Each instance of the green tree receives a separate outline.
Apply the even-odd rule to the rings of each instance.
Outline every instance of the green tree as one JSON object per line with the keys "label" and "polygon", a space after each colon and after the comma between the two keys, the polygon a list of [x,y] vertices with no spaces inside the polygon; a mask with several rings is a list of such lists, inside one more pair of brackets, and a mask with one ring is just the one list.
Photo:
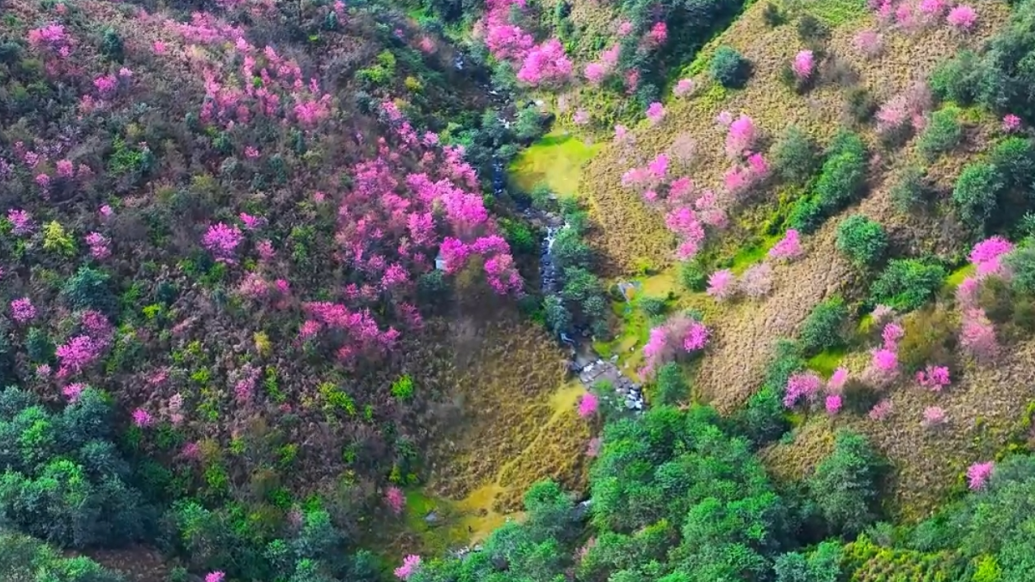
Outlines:
{"label": "green tree", "polygon": [[817,467],[808,481],[809,490],[823,517],[834,531],[850,536],[857,534],[877,519],[878,482],[883,471],[884,464],[863,436],[846,430],[836,432],[834,450]]}

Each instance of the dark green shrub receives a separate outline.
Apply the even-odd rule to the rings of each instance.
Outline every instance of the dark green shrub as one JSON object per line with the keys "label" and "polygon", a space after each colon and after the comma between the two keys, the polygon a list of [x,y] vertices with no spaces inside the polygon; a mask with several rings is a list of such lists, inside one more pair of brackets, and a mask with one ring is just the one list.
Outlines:
{"label": "dark green shrub", "polygon": [[678,364],[670,361],[657,369],[655,381],[655,401],[651,404],[664,405],[675,405],[690,398],[689,387]]}
{"label": "dark green shrub", "polygon": [[25,345],[27,354],[32,361],[36,363],[49,363],[54,361],[56,347],[54,343],[46,332],[38,328],[32,327],[29,331],[26,337]]}
{"label": "dark green shrub", "polygon": [[846,98],[845,105],[848,115],[859,124],[863,124],[869,122],[873,117],[879,107],[876,101],[864,87],[855,87],[846,92]]}
{"label": "dark green shrub", "polygon": [[750,397],[744,407],[737,412],[734,418],[734,423],[739,433],[749,439],[755,447],[761,447],[780,438],[790,426],[785,417],[785,409],[780,391],[774,387],[766,385]]}
{"label": "dark green shrub", "polygon": [[1006,188],[1023,189],[1026,193],[1031,190],[1032,183],[1035,178],[1035,143],[1031,139],[1014,136],[1010,136],[995,145],[989,155],[989,162],[998,170]]}
{"label": "dark green shrub", "polygon": [[798,20],[797,27],[798,38],[807,46],[814,47],[823,44],[828,38],[830,33],[828,27],[816,17],[810,14],[805,14]]}
{"label": "dark green shrub", "polygon": [[535,252],[538,246],[536,239],[529,228],[525,223],[503,217],[498,221],[505,239],[508,243],[515,254],[530,254]]}
{"label": "dark green shrub", "polygon": [[804,356],[811,356],[824,350],[841,347],[844,343],[844,332],[849,315],[848,310],[841,298],[835,297],[816,305],[804,321],[799,334],[799,345]]}
{"label": "dark green shrub", "polygon": [[641,297],[638,302],[640,309],[649,317],[654,317],[662,315],[666,310],[665,300],[663,298],[653,297]]}
{"label": "dark green shrub", "polygon": [[704,269],[697,263],[693,261],[686,261],[680,264],[680,281],[684,288],[692,292],[702,292],[706,290],[708,285],[708,276]]}
{"label": "dark green shrub", "polygon": [[725,87],[730,88],[742,88],[750,76],[751,64],[741,54],[731,47],[723,45],[717,48],[710,62],[710,73],[715,80]]}
{"label": "dark green shrub", "polygon": [[803,182],[813,175],[817,167],[818,158],[815,143],[797,126],[791,125],[785,131],[783,135],[773,148],[772,155],[773,168],[780,176],[789,181],[798,182]]}
{"label": "dark green shrub", "polygon": [[921,206],[926,197],[926,186],[924,182],[924,171],[916,166],[907,166],[892,178],[892,185],[889,191],[889,195],[896,208],[901,212],[908,212]]}
{"label": "dark green shrub", "polygon": [[900,312],[910,311],[919,308],[933,296],[943,283],[946,275],[945,269],[939,265],[928,264],[917,259],[896,259],[891,261],[871,287],[870,296],[872,303],[886,305]]}
{"label": "dark green shrub", "polygon": [[806,556],[797,552],[792,552],[780,555],[776,560],[774,566],[774,572],[776,576],[776,582],[839,582],[842,572],[841,566],[842,556],[841,545],[835,541],[827,541],[820,544]]}
{"label": "dark green shrub", "polygon": [[569,329],[572,323],[572,316],[570,312],[566,307],[563,300],[558,295],[548,295],[544,301],[544,312],[546,325],[553,332],[558,334]]}
{"label": "dark green shrub", "polygon": [[834,139],[815,186],[815,195],[817,204],[827,216],[842,209],[861,195],[865,187],[867,164],[865,147],[858,135],[848,132],[843,132]]}
{"label": "dark green shrub", "polygon": [[417,296],[423,304],[430,305],[441,304],[446,302],[450,299],[452,290],[442,271],[436,270],[420,275],[417,280]]}
{"label": "dark green shrub", "polygon": [[775,342],[773,349],[773,355],[767,366],[765,375],[764,386],[770,387],[778,391],[781,398],[787,382],[791,375],[805,367],[805,361],[802,356],[802,350],[798,343],[790,339],[782,338]]}
{"label": "dark green shrub", "polygon": [[563,269],[571,267],[587,268],[591,265],[592,252],[588,245],[583,241],[579,233],[574,228],[562,228],[557,234],[552,247],[553,258],[558,268]]}
{"label": "dark green shrub", "polygon": [[797,200],[792,209],[788,217],[788,226],[806,234],[814,233],[822,224],[825,216],[823,211],[815,197],[807,196]]}
{"label": "dark green shrub", "polygon": [[[141,540],[149,524],[155,523],[153,513],[143,502],[140,494],[125,483],[129,470],[112,443],[105,440],[110,436],[110,408],[93,389],[87,389],[59,415],[52,415],[13,388],[5,389],[2,397],[4,414],[0,419],[0,440],[15,445],[0,453],[0,463],[6,470],[0,477],[0,519],[14,524],[29,534],[66,547],[114,546]],[[14,408],[20,401],[21,409]]]}
{"label": "dark green shrub", "polygon": [[887,236],[883,228],[879,223],[859,214],[855,214],[842,221],[838,227],[836,243],[837,249],[843,253],[858,267],[871,267],[877,265],[883,258],[888,245]]}
{"label": "dark green shrub", "polygon": [[785,24],[787,21],[787,17],[779,7],[771,2],[768,2],[765,7],[762,14],[763,20],[769,28],[773,28]]}
{"label": "dark green shrub", "polygon": [[3,580],[13,582],[125,582],[124,577],[106,569],[87,557],[65,557],[59,552],[34,538],[0,528],[0,572],[3,572]]}
{"label": "dark green shrub", "polygon": [[1029,246],[1023,246],[1014,250],[1004,258],[1003,262],[1012,274],[1012,284],[1019,292],[1031,295],[1035,295],[1035,247]]}
{"label": "dark green shrub", "polygon": [[103,34],[101,49],[103,54],[109,59],[118,63],[122,63],[124,59],[124,44],[120,36],[111,28],[106,28]]}
{"label": "dark green shrub", "polygon": [[115,312],[116,304],[116,298],[111,288],[109,275],[102,271],[84,266],[79,269],[76,274],[67,280],[62,290],[62,296],[69,307],[74,310],[95,309],[110,316]]}
{"label": "dark green shrub", "polygon": [[975,100],[981,76],[978,59],[973,51],[964,49],[954,58],[944,61],[937,66],[932,73],[929,82],[930,89],[935,98],[941,101],[952,101],[963,106],[970,105]]}
{"label": "dark green shrub", "polygon": [[1004,178],[993,164],[976,162],[966,166],[958,178],[953,191],[952,198],[961,221],[967,227],[982,233],[997,211],[998,207],[998,197],[1004,186]]}
{"label": "dark green shrub", "polygon": [[918,139],[918,148],[921,154],[929,159],[933,159],[939,154],[948,152],[958,146],[963,136],[963,129],[959,121],[960,110],[956,107],[947,107],[932,114],[930,121]]}
{"label": "dark green shrub", "polygon": [[877,519],[878,482],[884,469],[884,464],[863,436],[842,429],[835,436],[834,451],[820,463],[808,482],[810,493],[824,518],[834,531],[849,536],[857,534]]}

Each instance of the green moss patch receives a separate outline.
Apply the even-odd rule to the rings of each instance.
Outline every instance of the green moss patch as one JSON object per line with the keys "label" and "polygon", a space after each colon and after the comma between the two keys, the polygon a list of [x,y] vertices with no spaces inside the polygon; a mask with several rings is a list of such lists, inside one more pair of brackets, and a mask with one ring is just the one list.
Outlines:
{"label": "green moss patch", "polygon": [[600,144],[589,145],[572,135],[554,131],[548,134],[520,153],[509,167],[511,179],[521,189],[527,192],[540,182],[545,183],[552,191],[561,196],[576,195],[581,178],[583,165],[595,156],[601,148]]}

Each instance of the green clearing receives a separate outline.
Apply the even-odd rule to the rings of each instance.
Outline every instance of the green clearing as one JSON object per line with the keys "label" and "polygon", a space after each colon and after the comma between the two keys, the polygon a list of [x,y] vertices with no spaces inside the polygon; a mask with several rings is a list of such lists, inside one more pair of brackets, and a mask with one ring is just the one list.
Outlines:
{"label": "green clearing", "polygon": [[588,145],[573,135],[554,130],[520,153],[509,167],[510,176],[519,188],[527,192],[540,182],[545,183],[555,193],[562,196],[576,196],[581,177],[583,165],[595,156],[602,146],[598,144]]}
{"label": "green clearing", "polygon": [[825,350],[807,360],[806,365],[807,367],[825,377],[831,376],[836,369],[841,363],[848,351],[844,348]]}

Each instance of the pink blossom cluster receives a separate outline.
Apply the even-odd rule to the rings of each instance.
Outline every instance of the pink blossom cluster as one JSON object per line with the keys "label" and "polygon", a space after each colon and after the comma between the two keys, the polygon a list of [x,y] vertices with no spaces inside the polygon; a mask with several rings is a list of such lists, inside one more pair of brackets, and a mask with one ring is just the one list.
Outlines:
{"label": "pink blossom cluster", "polygon": [[948,368],[944,366],[938,366],[928,365],[925,370],[917,372],[916,379],[918,384],[922,387],[935,392],[939,392],[950,384],[950,374]]}
{"label": "pink blossom cluster", "polygon": [[544,83],[551,84],[561,83],[570,78],[573,67],[571,60],[567,57],[563,46],[558,39],[554,38],[546,41],[528,51],[516,76],[518,80],[533,87]]}
{"label": "pink blossom cluster", "polygon": [[1001,236],[993,236],[978,243],[974,246],[968,260],[976,267],[976,271],[979,278],[991,275],[1003,276],[1006,274],[1000,259],[1015,249],[1013,244]]}
{"label": "pink blossom cluster", "polygon": [[420,555],[407,555],[404,559],[403,564],[394,570],[394,575],[402,580],[406,580],[419,568],[421,561]]}
{"label": "pink blossom cluster", "polygon": [[1022,121],[1019,116],[1012,114],[1007,114],[1003,117],[1001,126],[1004,132],[1009,133],[1016,133],[1021,129]]}
{"label": "pink blossom cluster", "polygon": [[28,297],[24,297],[10,301],[10,306],[12,314],[12,318],[19,323],[24,323],[33,319],[36,315],[36,309]]}
{"label": "pink blossom cluster", "polygon": [[587,418],[593,416],[597,412],[599,404],[597,396],[589,391],[580,396],[577,407],[577,413],[580,418]]}
{"label": "pink blossom cluster", "polygon": [[960,346],[968,353],[980,362],[990,362],[999,352],[999,345],[996,338],[993,324],[987,317],[983,309],[977,308],[967,308],[963,310],[960,337]]}
{"label": "pink blossom cluster", "polygon": [[709,278],[706,293],[719,301],[724,301],[733,297],[737,290],[736,277],[730,269],[723,269],[712,273]]}
{"label": "pink blossom cluster", "polygon": [[768,250],[768,256],[773,260],[792,261],[802,256],[803,252],[800,242],[800,236],[797,230],[793,229],[789,229],[785,232],[785,236],[772,247]]}
{"label": "pink blossom cluster", "polygon": [[814,72],[815,66],[815,59],[813,51],[805,49],[796,54],[791,64],[791,69],[796,78],[800,81],[805,81],[811,78]]}
{"label": "pink blossom cluster", "polygon": [[142,408],[137,408],[132,413],[132,420],[135,426],[143,428],[149,427],[154,423],[154,419],[150,412]]}
{"label": "pink blossom cluster", "polygon": [[80,335],[71,338],[68,342],[57,347],[56,354],[60,364],[57,376],[62,379],[80,372],[98,359],[106,346],[87,335]]}
{"label": "pink blossom cluster", "polygon": [[948,421],[947,412],[941,407],[935,406],[931,406],[925,408],[922,414],[922,418],[921,425],[926,428],[934,428],[946,424]]}
{"label": "pink blossom cluster", "polygon": [[926,123],[925,114],[930,110],[932,101],[930,91],[925,83],[918,83],[905,91],[895,96],[880,107],[875,116],[877,121],[877,131],[883,136],[887,137],[910,126],[917,131],[922,130]]}
{"label": "pink blossom cluster", "polygon": [[85,237],[85,241],[90,249],[91,256],[97,260],[103,260],[111,256],[110,243],[109,239],[101,234],[96,232],[91,232]]}
{"label": "pink blossom cluster", "polygon": [[651,329],[648,340],[643,349],[645,360],[645,367],[639,371],[643,376],[651,376],[662,365],[674,359],[681,353],[689,353],[702,350],[707,346],[710,338],[710,332],[704,324],[686,315],[675,315],[662,325]]}
{"label": "pink blossom cluster", "polygon": [[994,462],[990,461],[972,464],[967,470],[966,474],[968,486],[971,490],[979,490],[985,487],[994,470]]}
{"label": "pink blossom cluster", "polygon": [[754,146],[759,136],[753,119],[746,115],[742,114],[730,123],[727,132],[725,149],[728,157],[738,159]]}
{"label": "pink blossom cluster", "polygon": [[692,80],[688,78],[683,78],[678,81],[673,88],[673,95],[678,98],[684,97],[690,94],[694,88],[694,84]]}
{"label": "pink blossom cluster", "polygon": [[946,19],[949,24],[955,28],[962,31],[967,32],[973,29],[977,21],[977,13],[974,8],[968,5],[958,5],[951,9]]}
{"label": "pink blossom cluster", "polygon": [[19,209],[10,209],[6,217],[13,227],[11,232],[17,236],[22,236],[30,234],[34,231],[35,225],[30,214],[27,211]]}
{"label": "pink blossom cluster", "polygon": [[822,388],[823,383],[819,376],[811,371],[793,373],[788,380],[783,401],[784,406],[788,408],[792,408],[802,400],[812,403],[817,398]]}
{"label": "pink blossom cluster", "polygon": [[400,333],[392,327],[382,333],[369,310],[351,311],[344,305],[327,302],[309,302],[302,305],[303,309],[313,320],[329,329],[343,331],[347,336],[338,349],[337,356],[344,361],[349,361],[362,352],[383,352],[391,349],[395,345]]}
{"label": "pink blossom cluster", "polygon": [[614,70],[618,62],[621,45],[616,44],[602,52],[598,61],[592,62],[586,65],[584,69],[584,76],[591,85],[596,86],[600,85]]}
{"label": "pink blossom cluster", "polygon": [[651,124],[655,125],[661,122],[666,113],[664,106],[659,102],[652,102],[648,107],[646,111],[646,116]]}
{"label": "pink blossom cluster", "polygon": [[726,191],[735,197],[739,197],[763,181],[768,177],[770,169],[769,164],[761,153],[749,153],[745,164],[734,164],[724,175],[724,186]]}
{"label": "pink blossom cluster", "polygon": [[888,417],[892,410],[892,405],[890,400],[884,399],[874,405],[869,412],[868,415],[871,420],[878,421],[882,421]]}
{"label": "pink blossom cluster", "polygon": [[243,240],[243,236],[240,230],[237,226],[230,226],[221,222],[210,226],[206,232],[202,239],[202,244],[219,262],[231,263],[235,263],[235,252],[237,248]]}
{"label": "pink blossom cluster", "polygon": [[856,34],[853,40],[853,45],[857,51],[867,58],[871,58],[877,56],[881,51],[883,47],[883,38],[881,34],[873,30],[863,30]]}
{"label": "pink blossom cluster", "polygon": [[389,486],[385,492],[384,497],[385,502],[393,514],[397,515],[401,514],[406,504],[406,500],[400,488],[393,486]]}
{"label": "pink blossom cluster", "polygon": [[213,571],[206,574],[204,582],[224,582],[225,577],[225,573],[221,571]]}
{"label": "pink blossom cluster", "polygon": [[894,322],[889,322],[883,327],[881,334],[884,349],[895,351],[897,350],[899,340],[903,338],[905,334],[904,329],[898,324]]}

